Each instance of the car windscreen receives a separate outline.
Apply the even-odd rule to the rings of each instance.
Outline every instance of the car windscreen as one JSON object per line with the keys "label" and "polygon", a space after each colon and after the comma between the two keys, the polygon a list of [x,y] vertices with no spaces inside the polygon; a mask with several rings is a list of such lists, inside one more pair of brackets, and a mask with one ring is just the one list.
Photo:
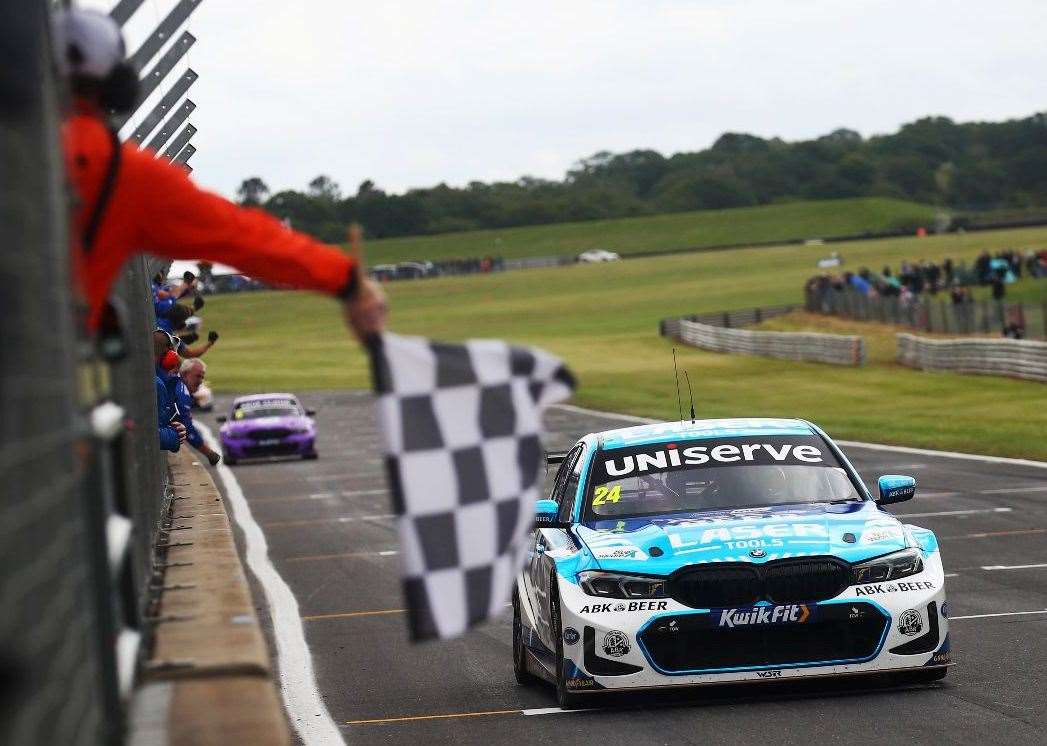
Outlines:
{"label": "car windscreen", "polygon": [[295,401],[284,399],[274,399],[270,400],[258,400],[243,402],[234,407],[233,419],[238,421],[271,417],[280,417],[297,416],[302,414]]}
{"label": "car windscreen", "polygon": [[776,505],[833,502],[864,499],[826,443],[815,436],[753,436],[655,444],[598,451],[593,458],[587,485],[583,520],[645,516],[669,513],[690,513]]}

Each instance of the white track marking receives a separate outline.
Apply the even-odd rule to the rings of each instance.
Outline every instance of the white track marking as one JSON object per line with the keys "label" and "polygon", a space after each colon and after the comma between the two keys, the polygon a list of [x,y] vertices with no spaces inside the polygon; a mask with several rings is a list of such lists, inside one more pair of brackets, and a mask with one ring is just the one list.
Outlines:
{"label": "white track marking", "polygon": [[[281,691],[290,722],[304,745],[344,744],[343,735],[331,717],[318,691],[310,652],[305,637],[297,602],[291,590],[269,559],[265,534],[253,517],[250,507],[232,470],[222,462],[215,468],[225,490],[235,521],[244,534],[246,563],[262,588],[272,621]],[[209,446],[217,451],[220,447],[209,427],[198,422],[197,427]]]}
{"label": "white track marking", "polygon": [[956,577],[960,575],[960,573],[954,573],[956,572],[952,573],[946,573],[945,572],[944,577],[948,578],[951,577]]}
{"label": "white track marking", "polygon": [[344,497],[350,497],[368,495],[386,494],[389,492],[385,487],[380,489],[351,490],[343,491],[340,494]]}
{"label": "white track marking", "polygon": [[589,711],[590,711],[596,708],[590,708],[566,710],[556,707],[550,707],[546,708],[534,708],[521,710],[521,713],[526,716],[546,715],[555,714],[566,714]]}
{"label": "white track marking", "polygon": [[[994,456],[927,449],[862,442],[858,441],[833,440],[842,447],[852,447],[917,455],[957,459],[1047,469],[1047,462]],[[569,404],[557,404],[550,407],[575,413],[601,417],[639,424],[652,424],[662,420],[589,409]]]}
{"label": "white track marking", "polygon": [[1047,491],[1047,485],[1042,486],[1024,487],[1002,488],[985,490],[981,490],[978,494],[1002,494],[1015,493],[1038,492],[1042,492]]}
{"label": "white track marking", "polygon": [[949,621],[984,618],[1001,617],[1009,616],[1030,615],[1047,614],[1047,609],[1043,610],[1039,610],[1010,612],[994,613],[960,616],[950,616]]}
{"label": "white track marking", "polygon": [[982,570],[990,571],[1040,568],[1047,567],[1047,563],[1040,563],[1036,564],[1010,565],[981,566]]}
{"label": "white track marking", "polygon": [[960,510],[904,514],[896,514],[895,518],[917,518],[943,516],[949,516],[979,514],[990,513],[1001,513],[1012,512],[1013,509],[1009,507],[996,507],[998,508]]}
{"label": "white track marking", "polygon": [[320,482],[341,481],[349,479],[380,477],[385,477],[384,472],[377,471],[375,472],[344,473],[329,475],[315,475],[307,476],[306,480],[310,482]]}

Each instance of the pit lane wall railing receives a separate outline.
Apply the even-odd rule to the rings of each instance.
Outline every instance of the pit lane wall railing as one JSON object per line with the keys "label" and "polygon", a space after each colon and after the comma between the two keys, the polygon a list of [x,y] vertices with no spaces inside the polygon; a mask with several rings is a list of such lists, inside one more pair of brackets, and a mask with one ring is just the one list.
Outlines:
{"label": "pit lane wall railing", "polygon": [[1047,382],[1047,342],[1001,338],[995,339],[931,339],[907,333],[898,333],[897,338],[897,359],[900,364],[924,370],[943,371],[1005,376],[1037,381]]}

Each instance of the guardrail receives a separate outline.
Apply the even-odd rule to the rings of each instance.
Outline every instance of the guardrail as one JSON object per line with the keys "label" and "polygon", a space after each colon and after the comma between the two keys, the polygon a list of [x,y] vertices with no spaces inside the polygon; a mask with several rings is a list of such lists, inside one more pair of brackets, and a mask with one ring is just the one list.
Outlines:
{"label": "guardrail", "polygon": [[763,356],[774,358],[852,366],[862,366],[865,360],[864,340],[857,336],[794,332],[769,332],[719,327],[678,318],[675,325],[678,333],[669,335],[688,345],[712,351]]}
{"label": "guardrail", "polygon": [[996,339],[952,339],[938,340],[900,332],[897,336],[897,359],[900,364],[924,370],[949,371],[990,375],[998,375],[1047,382],[1047,343],[1043,342],[1002,338]]}

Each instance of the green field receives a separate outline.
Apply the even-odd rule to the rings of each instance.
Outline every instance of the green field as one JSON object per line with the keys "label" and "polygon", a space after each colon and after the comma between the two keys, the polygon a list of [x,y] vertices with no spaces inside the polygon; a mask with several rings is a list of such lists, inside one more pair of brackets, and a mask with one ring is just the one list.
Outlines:
{"label": "green field", "polygon": [[[596,408],[667,418],[677,416],[669,343],[656,335],[659,318],[705,311],[800,302],[802,285],[826,247],[791,246],[678,255],[610,263],[389,284],[392,330],[438,338],[497,337],[540,345],[564,357],[581,381],[575,403]],[[691,373],[698,416],[799,416],[820,423],[835,437],[1047,459],[1047,385],[1008,379],[919,372],[897,366],[883,353],[864,370],[719,354],[680,348],[679,363]],[[335,301],[308,294],[273,292],[209,298],[204,314],[208,326],[223,333],[219,344],[207,356],[210,378],[218,390],[256,391],[369,386],[366,359],[344,330]],[[972,259],[983,249],[1047,247],[1047,228],[947,236],[858,242],[836,245],[850,267],[897,265],[904,259]]]}
{"label": "green field", "polygon": [[880,232],[919,222],[932,225],[935,212],[933,207],[882,197],[811,202],[800,202],[758,207],[701,211],[609,220],[567,223],[378,240],[368,244],[369,262],[375,264],[413,260],[492,256],[507,258],[571,255],[590,249],[606,249],[625,254],[693,248]]}

